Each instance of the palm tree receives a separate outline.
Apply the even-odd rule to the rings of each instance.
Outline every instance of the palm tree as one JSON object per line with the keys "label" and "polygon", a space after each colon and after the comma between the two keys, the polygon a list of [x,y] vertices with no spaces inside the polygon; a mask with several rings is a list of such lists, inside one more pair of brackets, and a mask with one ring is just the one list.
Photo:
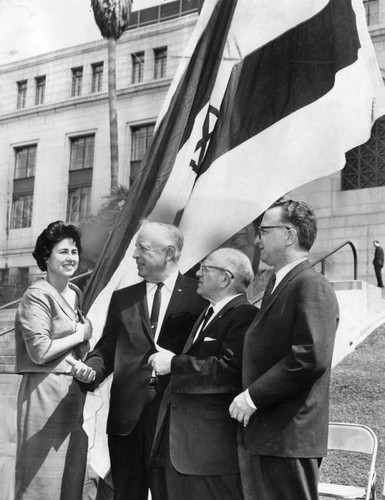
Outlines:
{"label": "palm tree", "polygon": [[132,0],[91,0],[91,5],[93,10],[95,21],[103,37],[107,39],[108,43],[108,84],[109,106],[110,128],[110,148],[111,170],[111,188],[117,187],[118,183],[119,152],[118,143],[118,130],[117,107],[116,84],[116,42],[121,36],[128,23],[131,10]]}

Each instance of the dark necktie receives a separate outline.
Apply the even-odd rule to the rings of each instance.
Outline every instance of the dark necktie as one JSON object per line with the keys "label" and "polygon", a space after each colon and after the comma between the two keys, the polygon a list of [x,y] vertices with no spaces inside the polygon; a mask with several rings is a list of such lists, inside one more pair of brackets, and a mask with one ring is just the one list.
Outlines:
{"label": "dark necktie", "polygon": [[213,315],[214,311],[212,306],[209,306],[203,318],[200,329],[198,326],[198,329],[194,337],[194,338],[193,342],[197,341],[197,339],[201,337],[201,334],[207,324],[207,323],[211,317]]}
{"label": "dark necktie", "polygon": [[262,304],[266,301],[271,294],[273,290],[276,280],[276,274],[273,274],[270,278],[266,287],[262,301]]}
{"label": "dark necktie", "polygon": [[214,311],[212,306],[209,306],[207,310],[203,320],[201,329],[199,330],[201,331],[204,329],[207,324],[207,323],[211,317],[213,315]]}
{"label": "dark necktie", "polygon": [[157,288],[155,292],[152,308],[150,320],[151,326],[151,328],[154,334],[155,334],[158,322],[161,302],[161,289],[164,283],[162,282],[161,282],[157,284]]}

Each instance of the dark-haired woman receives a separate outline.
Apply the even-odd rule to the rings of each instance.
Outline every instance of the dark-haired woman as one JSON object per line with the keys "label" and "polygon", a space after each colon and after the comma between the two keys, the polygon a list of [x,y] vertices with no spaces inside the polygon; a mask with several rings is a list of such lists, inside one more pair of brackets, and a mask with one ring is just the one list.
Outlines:
{"label": "dark-haired woman", "polygon": [[39,279],[29,286],[22,299],[16,315],[15,331],[16,339],[16,371],[23,375],[19,389],[17,413],[17,442],[15,500],[81,500],[87,453],[87,439],[82,427],[83,394],[71,375],[71,365],[68,360],[80,358],[82,349],[92,334],[91,323],[80,314],[81,292],[70,280],[78,266],[81,249],[80,234],[77,227],[58,221],[50,224],[38,237],[33,255],[40,269],[46,272],[46,278]]}

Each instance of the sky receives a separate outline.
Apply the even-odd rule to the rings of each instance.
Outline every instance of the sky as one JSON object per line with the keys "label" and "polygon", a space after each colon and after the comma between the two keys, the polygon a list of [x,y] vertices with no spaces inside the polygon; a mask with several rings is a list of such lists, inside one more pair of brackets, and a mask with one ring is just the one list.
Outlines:
{"label": "sky", "polygon": [[[91,0],[0,0],[0,64],[15,62],[30,57],[88,42],[102,39],[94,20],[91,5]],[[173,0],[134,0],[133,10],[143,9],[153,5],[168,2]]]}

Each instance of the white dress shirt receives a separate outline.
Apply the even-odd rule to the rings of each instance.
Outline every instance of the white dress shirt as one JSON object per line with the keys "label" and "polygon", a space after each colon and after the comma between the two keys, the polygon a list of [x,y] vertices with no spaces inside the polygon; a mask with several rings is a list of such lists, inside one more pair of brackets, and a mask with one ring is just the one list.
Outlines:
{"label": "white dress shirt", "polygon": [[[211,302],[209,307],[212,307],[213,311],[212,315],[207,322],[205,326],[205,329],[209,323],[210,323],[223,307],[227,304],[233,299],[242,294],[236,294],[227,297],[217,302],[214,306]],[[202,329],[203,321],[202,321],[194,337],[194,342],[196,341]]]}
{"label": "white dress shirt", "polygon": [[[169,304],[175,285],[178,275],[178,271],[174,271],[176,272],[163,281],[163,286],[161,289],[161,301],[158,320],[157,327],[154,336],[154,342],[156,343],[159,337],[160,330],[164,319],[165,313]],[[148,311],[151,316],[151,312],[155,294],[157,287],[157,283],[146,282],[146,292]]]}

